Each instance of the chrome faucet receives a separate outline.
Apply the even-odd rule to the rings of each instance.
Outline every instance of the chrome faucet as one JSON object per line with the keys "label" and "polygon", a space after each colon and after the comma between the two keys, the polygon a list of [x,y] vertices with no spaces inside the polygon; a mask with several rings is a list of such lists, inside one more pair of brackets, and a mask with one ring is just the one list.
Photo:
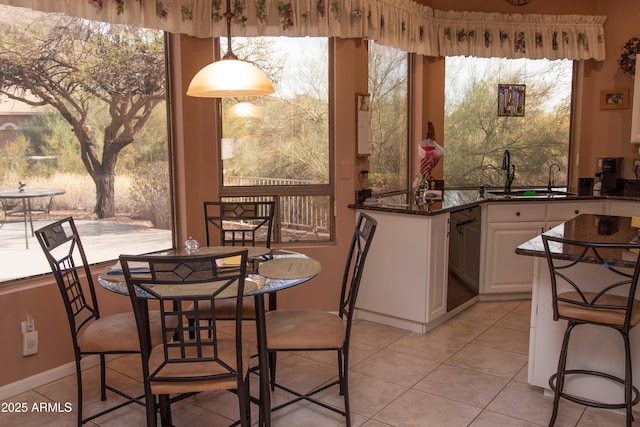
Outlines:
{"label": "chrome faucet", "polygon": [[559,164],[557,163],[553,163],[549,166],[548,185],[547,189],[550,191],[551,191],[553,186],[555,186],[555,183],[553,179],[552,178],[552,170],[553,166],[556,166],[559,172],[561,171],[561,168]]}
{"label": "chrome faucet", "polygon": [[502,170],[504,174],[504,190],[505,194],[509,194],[511,192],[511,188],[513,181],[515,177],[515,165],[511,164],[510,155],[509,150],[505,150],[503,155],[501,171]]}

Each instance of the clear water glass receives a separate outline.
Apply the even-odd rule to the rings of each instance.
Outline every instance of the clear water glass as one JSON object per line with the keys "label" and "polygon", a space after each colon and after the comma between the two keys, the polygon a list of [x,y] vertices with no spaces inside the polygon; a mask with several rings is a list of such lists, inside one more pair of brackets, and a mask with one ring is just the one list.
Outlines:
{"label": "clear water glass", "polygon": [[199,242],[191,237],[189,237],[185,242],[185,251],[188,255],[189,254],[196,252],[199,248]]}

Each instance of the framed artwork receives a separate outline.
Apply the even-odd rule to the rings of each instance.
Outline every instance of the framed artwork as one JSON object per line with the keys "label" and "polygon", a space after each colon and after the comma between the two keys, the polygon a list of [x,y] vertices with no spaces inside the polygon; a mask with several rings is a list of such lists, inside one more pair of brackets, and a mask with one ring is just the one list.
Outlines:
{"label": "framed artwork", "polygon": [[369,143],[369,132],[370,96],[369,94],[358,93],[356,96],[356,112],[357,122],[356,127],[357,149],[356,156],[366,156],[370,154]]}
{"label": "framed artwork", "polygon": [[629,96],[630,90],[627,88],[623,89],[609,89],[601,91],[600,102],[600,109],[604,110],[609,109],[624,109],[628,108],[629,102]]}
{"label": "framed artwork", "polygon": [[498,84],[498,116],[519,116],[521,117],[525,115],[525,99],[526,85],[518,84]]}

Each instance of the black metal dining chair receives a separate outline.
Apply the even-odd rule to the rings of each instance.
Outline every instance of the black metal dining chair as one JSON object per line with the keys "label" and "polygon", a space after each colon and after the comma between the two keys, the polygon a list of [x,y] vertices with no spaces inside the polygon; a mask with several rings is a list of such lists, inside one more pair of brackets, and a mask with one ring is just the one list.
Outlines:
{"label": "black metal dining chair", "polygon": [[[554,426],[558,413],[559,402],[561,398],[586,406],[610,409],[624,409],[626,413],[626,425],[631,426],[633,422],[632,407],[640,401],[640,395],[633,383],[630,334],[630,330],[640,323],[640,300],[636,299],[636,291],[640,274],[640,250],[638,246],[633,244],[591,243],[572,240],[542,234],[542,238],[551,278],[553,313],[554,321],[567,320],[559,358],[557,371],[549,378],[549,385],[554,394],[553,408],[549,426]],[[624,376],[616,376],[611,373],[577,367],[566,369],[571,335],[575,328],[582,325],[593,325],[616,331],[620,334],[624,348]],[[579,397],[566,391],[565,386],[568,377],[577,378],[586,376],[609,382],[620,383],[624,391],[621,403],[600,402]],[[584,274],[584,263],[602,266],[603,274],[596,279]],[[629,260],[627,268],[610,265],[607,260],[616,259],[623,259],[623,253]]]}
{"label": "black metal dining chair", "polygon": [[[284,407],[304,399],[345,416],[347,426],[351,426],[348,386],[349,353],[351,330],[356,301],[366,260],[378,222],[369,215],[361,213],[358,218],[349,248],[341,286],[341,294],[337,314],[318,310],[278,310],[266,312],[267,347],[269,351],[271,383],[272,390],[279,388],[296,396],[292,399],[275,407],[271,411],[276,411]],[[336,350],[338,359],[338,379],[306,393],[301,393],[276,382],[276,353],[280,351],[325,351]],[[313,397],[317,393],[335,385],[339,385],[339,392],[344,398],[344,410],[329,405]]]}
{"label": "black metal dining chair", "polygon": [[[78,426],[134,402],[143,405],[142,396],[134,397],[107,384],[105,356],[140,353],[140,347],[135,318],[132,311],[105,316],[101,315],[92,276],[77,228],[72,217],[68,217],[36,230],[35,234],[49,263],[62,297],[70,329],[75,359],[78,403],[77,401]],[[107,390],[122,396],[125,400],[95,414],[83,417],[83,373],[81,364],[82,359],[91,355],[98,355],[100,366],[100,393],[102,402],[107,399]],[[155,311],[150,314],[150,338],[153,343],[162,342],[159,311]]]}
{"label": "black metal dining chair", "polygon": [[274,201],[207,201],[203,202],[205,223],[206,245],[211,247],[217,234],[221,246],[257,246],[261,245],[270,248],[271,244],[275,205]]}
{"label": "black metal dining chair", "polygon": [[[200,392],[223,390],[231,390],[237,395],[239,404],[239,425],[250,426],[249,362],[251,354],[255,353],[255,344],[243,339],[242,316],[242,307],[236,304],[234,337],[230,337],[218,331],[217,322],[199,322],[203,303],[208,307],[208,318],[215,318],[218,304],[225,299],[241,300],[245,289],[247,250],[214,255],[160,256],[119,256],[136,317],[142,351],[143,375],[147,406],[147,427],[157,425],[157,412],[158,406],[163,427],[172,425],[171,403]],[[160,306],[162,330],[165,334],[161,344],[153,345],[150,338],[148,299],[158,300]],[[220,267],[227,259],[240,257],[240,265],[234,268]],[[140,273],[140,265],[148,265],[148,269]],[[138,268],[137,273],[131,270],[134,263]],[[196,322],[188,322],[187,317],[194,317]]]}
{"label": "black metal dining chair", "polygon": [[[271,248],[271,240],[275,207],[275,201],[240,201],[236,202],[224,201],[203,201],[206,238],[206,246],[211,246],[217,236],[220,246],[263,246],[267,248]],[[216,315],[216,320],[234,320],[236,300],[227,300],[221,302]],[[256,317],[254,298],[250,297],[242,299],[243,315],[246,320],[252,320]],[[276,309],[276,296],[272,294],[269,298],[269,309]],[[205,303],[202,307],[202,319],[205,319],[209,311]]]}

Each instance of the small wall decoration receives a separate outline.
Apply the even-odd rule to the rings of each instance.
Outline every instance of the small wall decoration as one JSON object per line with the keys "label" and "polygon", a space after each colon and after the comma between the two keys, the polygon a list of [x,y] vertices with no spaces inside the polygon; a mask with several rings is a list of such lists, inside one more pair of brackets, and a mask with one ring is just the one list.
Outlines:
{"label": "small wall decoration", "polygon": [[356,128],[357,146],[357,156],[366,156],[370,154],[369,143],[369,125],[370,103],[370,94],[357,93],[356,96],[356,102],[357,124]]}
{"label": "small wall decoration", "polygon": [[630,90],[627,88],[623,89],[609,89],[601,91],[600,104],[600,109],[604,110],[609,109],[624,109],[628,108],[629,100],[629,94]]}
{"label": "small wall decoration", "polygon": [[636,36],[628,40],[622,47],[623,51],[620,58],[620,66],[623,72],[631,76],[635,76],[636,61],[636,57],[640,51],[640,38]]}
{"label": "small wall decoration", "polygon": [[498,86],[498,116],[516,116],[523,117],[525,114],[525,99],[526,85],[500,84]]}

